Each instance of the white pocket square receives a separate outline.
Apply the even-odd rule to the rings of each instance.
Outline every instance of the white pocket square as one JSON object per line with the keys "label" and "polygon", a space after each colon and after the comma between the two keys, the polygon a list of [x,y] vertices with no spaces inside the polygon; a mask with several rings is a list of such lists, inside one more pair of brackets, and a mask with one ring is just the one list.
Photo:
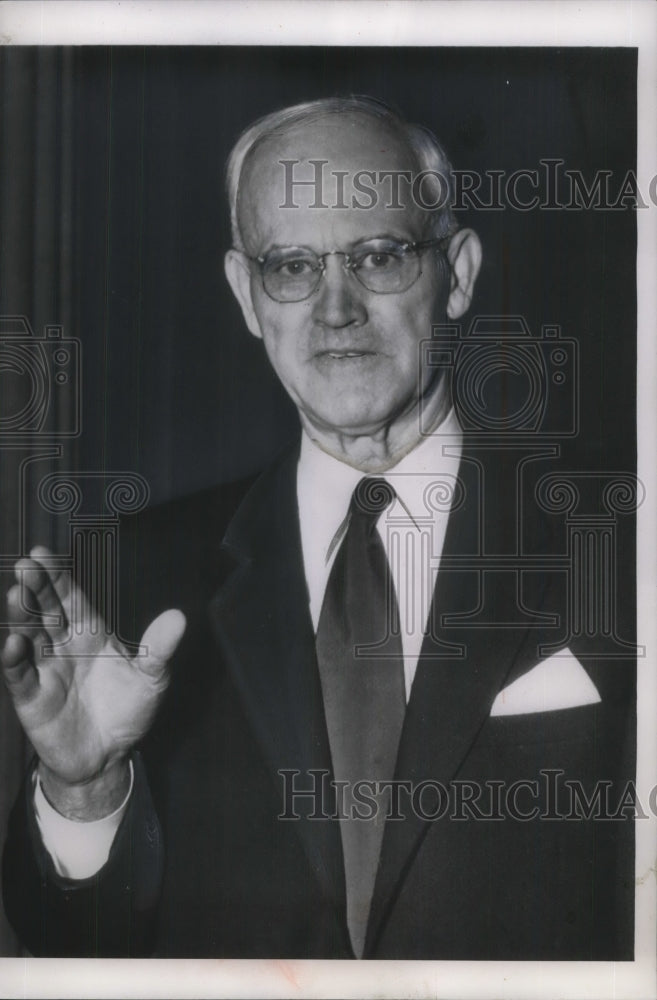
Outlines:
{"label": "white pocket square", "polygon": [[593,704],[601,701],[598,690],[583,667],[569,649],[565,649],[540,662],[533,668],[499,692],[493,704],[490,716],[500,716],[545,712]]}

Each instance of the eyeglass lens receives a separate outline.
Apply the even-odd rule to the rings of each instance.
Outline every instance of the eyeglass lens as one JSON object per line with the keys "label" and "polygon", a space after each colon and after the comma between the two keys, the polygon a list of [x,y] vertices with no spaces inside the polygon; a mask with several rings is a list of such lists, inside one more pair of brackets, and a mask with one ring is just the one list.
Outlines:
{"label": "eyeglass lens", "polygon": [[[355,248],[349,255],[344,254],[345,266],[364,287],[373,292],[386,294],[405,291],[420,275],[420,262],[418,253],[403,245],[385,241],[378,241]],[[300,301],[312,295],[321,280],[324,267],[322,258],[306,248],[282,248],[270,252],[262,263],[262,272],[265,291],[274,299],[281,302]]]}

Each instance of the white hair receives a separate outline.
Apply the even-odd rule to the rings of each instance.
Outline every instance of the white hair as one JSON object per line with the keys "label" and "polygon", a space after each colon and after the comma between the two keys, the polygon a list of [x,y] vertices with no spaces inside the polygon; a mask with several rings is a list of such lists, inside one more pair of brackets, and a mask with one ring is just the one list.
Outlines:
{"label": "white hair", "polygon": [[[423,197],[432,199],[437,208],[425,210],[431,217],[431,234],[438,239],[456,228],[456,220],[451,208],[454,191],[451,165],[441,145],[429,129],[407,122],[384,102],[365,96],[352,96],[345,98],[335,97],[306,102],[278,110],[259,119],[240,135],[228,158],[226,177],[232,236],[234,247],[243,250],[244,246],[239,226],[238,209],[241,178],[245,161],[264,140],[274,135],[279,135],[296,126],[313,122],[330,114],[359,113],[382,122],[392,128],[406,144],[416,161],[419,172],[423,173]],[[447,199],[443,184],[447,185]]]}

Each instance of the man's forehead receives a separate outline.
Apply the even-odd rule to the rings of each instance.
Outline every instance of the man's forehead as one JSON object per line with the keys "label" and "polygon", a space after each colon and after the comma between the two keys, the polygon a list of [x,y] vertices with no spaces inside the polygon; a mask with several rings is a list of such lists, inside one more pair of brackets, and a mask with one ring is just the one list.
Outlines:
{"label": "man's forehead", "polygon": [[330,231],[356,237],[356,228],[361,228],[363,236],[397,232],[405,238],[410,237],[419,213],[410,198],[410,184],[401,181],[418,172],[414,154],[400,134],[386,123],[361,114],[330,114],[264,139],[246,160],[240,185],[239,216],[245,240],[249,243],[254,239],[268,240],[280,233],[280,242],[301,241],[314,232]]}
{"label": "man's forehead", "polygon": [[254,150],[249,164],[245,164],[245,169],[259,173],[271,168],[280,159],[328,159],[330,170],[345,165],[363,170],[400,169],[416,169],[417,165],[408,144],[399,132],[389,124],[365,114],[344,112],[324,115],[314,120],[293,126],[279,133],[266,137]]}

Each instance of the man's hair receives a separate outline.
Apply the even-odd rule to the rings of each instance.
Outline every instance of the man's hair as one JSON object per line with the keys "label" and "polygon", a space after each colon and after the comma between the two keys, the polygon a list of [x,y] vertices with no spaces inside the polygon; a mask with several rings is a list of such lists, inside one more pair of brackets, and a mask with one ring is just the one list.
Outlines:
{"label": "man's hair", "polygon": [[415,160],[418,173],[425,174],[422,184],[422,198],[428,204],[436,204],[437,208],[425,210],[430,217],[430,236],[440,238],[457,227],[451,207],[453,200],[453,179],[451,165],[441,145],[429,129],[406,121],[385,103],[376,99],[361,95],[357,96],[328,98],[302,103],[275,111],[257,120],[240,135],[228,158],[226,178],[233,245],[238,249],[244,250],[238,214],[240,183],[245,161],[263,141],[272,136],[279,135],[296,126],[311,123],[331,114],[358,113],[382,122],[396,132]]}

